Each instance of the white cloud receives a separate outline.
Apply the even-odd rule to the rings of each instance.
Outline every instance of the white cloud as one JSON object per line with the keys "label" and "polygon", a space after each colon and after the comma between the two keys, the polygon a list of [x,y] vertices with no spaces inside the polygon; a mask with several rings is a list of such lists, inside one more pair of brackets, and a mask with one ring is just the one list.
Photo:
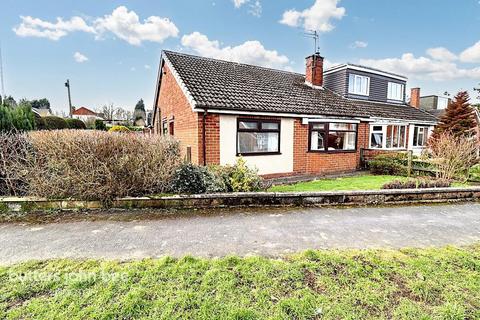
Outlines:
{"label": "white cloud", "polygon": [[103,33],[107,31],[111,32],[119,38],[124,40],[133,45],[140,45],[144,41],[148,41],[161,43],[166,39],[170,37],[175,37],[178,35],[179,31],[175,24],[168,19],[155,16],[150,16],[141,23],[139,17],[134,11],[128,11],[127,7],[121,6],[114,10],[111,14],[106,15],[102,18],[98,18],[95,22],[95,28],[99,33]]}
{"label": "white cloud", "polygon": [[243,5],[249,1],[250,0],[233,0],[234,5],[236,8],[240,8]]}
{"label": "white cloud", "polygon": [[416,57],[411,53],[405,53],[400,58],[372,59],[362,59],[358,62],[363,65],[369,66],[419,79],[427,79],[437,81],[444,81],[456,79],[480,79],[480,67],[473,68],[469,69],[461,68],[455,63],[451,61],[440,60],[436,60],[421,56],[422,57]]}
{"label": "white cloud", "polygon": [[75,52],[73,56],[75,61],[79,63],[81,63],[85,62],[89,60],[89,58],[79,52]]}
{"label": "white cloud", "polygon": [[250,5],[250,8],[248,12],[252,15],[256,17],[260,17],[262,13],[262,6],[259,0],[256,1]]}
{"label": "white cloud", "polygon": [[58,17],[56,22],[50,22],[28,16],[21,16],[22,23],[12,29],[19,37],[34,37],[45,38],[56,41],[68,34],[68,33],[78,31],[90,33],[95,33],[95,29],[87,24],[81,17],[75,16],[68,20],[64,20]]}
{"label": "white cloud", "polygon": [[334,27],[330,21],[334,19],[340,20],[344,16],[346,11],[344,7],[338,7],[339,0],[316,0],[313,6],[302,11],[298,11],[294,9],[289,10],[284,12],[280,23],[293,27],[301,26],[306,30],[315,30],[321,32],[328,32],[334,29]]}
{"label": "white cloud", "polygon": [[435,48],[430,48],[426,51],[428,55],[432,58],[436,60],[445,61],[453,61],[457,59],[457,56],[453,53],[447,49],[443,47],[437,47]]}
{"label": "white cloud", "polygon": [[198,54],[202,56],[225,60],[276,68],[288,69],[289,59],[284,55],[279,54],[276,50],[268,50],[258,41],[247,41],[237,46],[231,47],[232,46],[221,47],[219,41],[209,40],[207,36],[198,32],[193,32],[192,34],[184,35],[181,40],[182,45],[193,50]]}
{"label": "white cloud", "polygon": [[151,66],[147,64],[143,66],[145,67],[144,68],[148,70],[151,69]]}
{"label": "white cloud", "polygon": [[363,41],[358,41],[359,40],[355,41],[355,42],[351,44],[351,48],[366,48],[368,45],[368,43]]}
{"label": "white cloud", "polygon": [[156,16],[151,16],[142,21],[134,11],[129,11],[124,5],[114,9],[112,13],[99,18],[94,19],[93,24],[89,25],[84,19],[74,16],[69,21],[59,17],[55,23],[46,21],[28,16],[21,16],[22,22],[12,30],[19,36],[24,37],[40,37],[47,38],[51,40],[58,40],[71,32],[78,31],[95,34],[97,39],[110,32],[117,37],[133,45],[139,45],[144,41],[148,41],[162,43],[166,38],[178,36],[179,31],[175,24],[167,18],[163,18]]}
{"label": "white cloud", "polygon": [[461,61],[465,62],[469,62],[473,63],[480,62],[480,41],[479,41],[472,46],[464,50],[460,55],[460,57]]}

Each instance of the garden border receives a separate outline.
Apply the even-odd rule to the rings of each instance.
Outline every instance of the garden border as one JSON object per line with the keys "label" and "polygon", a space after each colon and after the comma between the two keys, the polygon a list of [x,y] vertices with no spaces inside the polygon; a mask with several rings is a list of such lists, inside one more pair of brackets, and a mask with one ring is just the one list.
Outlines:
{"label": "garden border", "polygon": [[[480,201],[480,187],[468,187],[464,188],[407,189],[321,192],[259,192],[237,193],[226,193],[187,195],[159,196],[119,198],[112,202],[110,208],[123,209],[176,209],[237,207],[272,206],[325,206],[348,205],[356,206],[361,205],[384,205],[430,203],[440,203],[466,201]],[[26,212],[52,210],[84,210],[105,209],[104,203],[98,201],[85,201],[69,199],[58,200],[30,197],[0,197],[0,212]]]}

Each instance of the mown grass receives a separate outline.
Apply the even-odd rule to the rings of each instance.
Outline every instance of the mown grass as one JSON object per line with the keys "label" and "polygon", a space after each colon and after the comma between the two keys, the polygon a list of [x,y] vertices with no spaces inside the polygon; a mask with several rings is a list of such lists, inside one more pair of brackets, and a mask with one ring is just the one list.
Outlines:
{"label": "mown grass", "polygon": [[284,185],[272,186],[268,191],[277,192],[289,192],[312,191],[336,191],[359,190],[376,190],[381,189],[384,184],[397,180],[405,180],[405,177],[385,175],[358,175],[360,176],[347,177],[332,179],[323,179],[306,182],[302,182],[290,185]]}
{"label": "mown grass", "polygon": [[[256,257],[241,258],[201,259],[186,257],[180,260],[169,258],[131,262],[82,261],[62,260],[26,263],[0,268],[0,318],[13,319],[219,319],[441,319],[480,319],[480,244],[466,248],[412,249],[397,251],[310,251],[281,260]],[[102,275],[118,275],[107,280]],[[79,272],[90,277],[75,277]]]}

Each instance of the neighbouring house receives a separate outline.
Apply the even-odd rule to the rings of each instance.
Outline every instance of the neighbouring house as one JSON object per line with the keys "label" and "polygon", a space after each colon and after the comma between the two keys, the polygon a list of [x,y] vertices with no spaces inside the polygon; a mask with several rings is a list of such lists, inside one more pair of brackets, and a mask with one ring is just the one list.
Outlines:
{"label": "neighbouring house", "polygon": [[433,95],[427,95],[429,96],[424,96],[420,97],[420,109],[424,110],[439,118],[441,117],[447,108],[451,101],[451,98],[445,96]]}
{"label": "neighbouring house", "polygon": [[77,109],[75,109],[72,113],[72,118],[78,119],[81,120],[86,123],[93,122],[98,119],[103,120],[103,118],[97,113],[85,107],[81,107]]}
{"label": "neighbouring house", "polygon": [[361,156],[372,156],[382,152],[412,150],[418,153],[422,150],[437,121],[435,117],[420,109],[420,89],[413,88],[411,106],[405,103],[406,78],[395,74],[351,64],[346,64],[323,71],[323,58],[317,53],[306,58],[306,75],[302,74],[172,52],[164,51],[161,58],[155,94],[153,122],[155,133],[172,135],[180,141],[181,149],[187,160],[197,164],[232,164],[241,155],[249,165],[258,167],[260,175],[279,176],[313,174],[327,174],[354,171],[361,167]]}
{"label": "neighbouring house", "polygon": [[45,108],[33,108],[32,106],[32,111],[41,117],[45,117],[53,115],[52,114],[49,109]]}

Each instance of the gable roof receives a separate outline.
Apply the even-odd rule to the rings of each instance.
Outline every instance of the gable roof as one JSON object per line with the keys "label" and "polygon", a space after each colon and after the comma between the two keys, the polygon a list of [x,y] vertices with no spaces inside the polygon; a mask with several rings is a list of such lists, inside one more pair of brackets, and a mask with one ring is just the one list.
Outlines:
{"label": "gable roof", "polygon": [[315,89],[305,84],[305,76],[301,74],[256,66],[208,58],[167,51],[163,51],[163,58],[171,65],[178,76],[186,93],[197,108],[249,112],[289,113],[293,114],[358,117],[367,117],[390,118],[430,122],[436,122],[436,118],[427,113],[407,105],[397,104],[378,103],[347,99],[325,88]]}
{"label": "gable roof", "polygon": [[79,107],[81,108],[75,109],[72,113],[72,115],[88,115],[97,116],[97,114],[89,109],[84,107]]}

